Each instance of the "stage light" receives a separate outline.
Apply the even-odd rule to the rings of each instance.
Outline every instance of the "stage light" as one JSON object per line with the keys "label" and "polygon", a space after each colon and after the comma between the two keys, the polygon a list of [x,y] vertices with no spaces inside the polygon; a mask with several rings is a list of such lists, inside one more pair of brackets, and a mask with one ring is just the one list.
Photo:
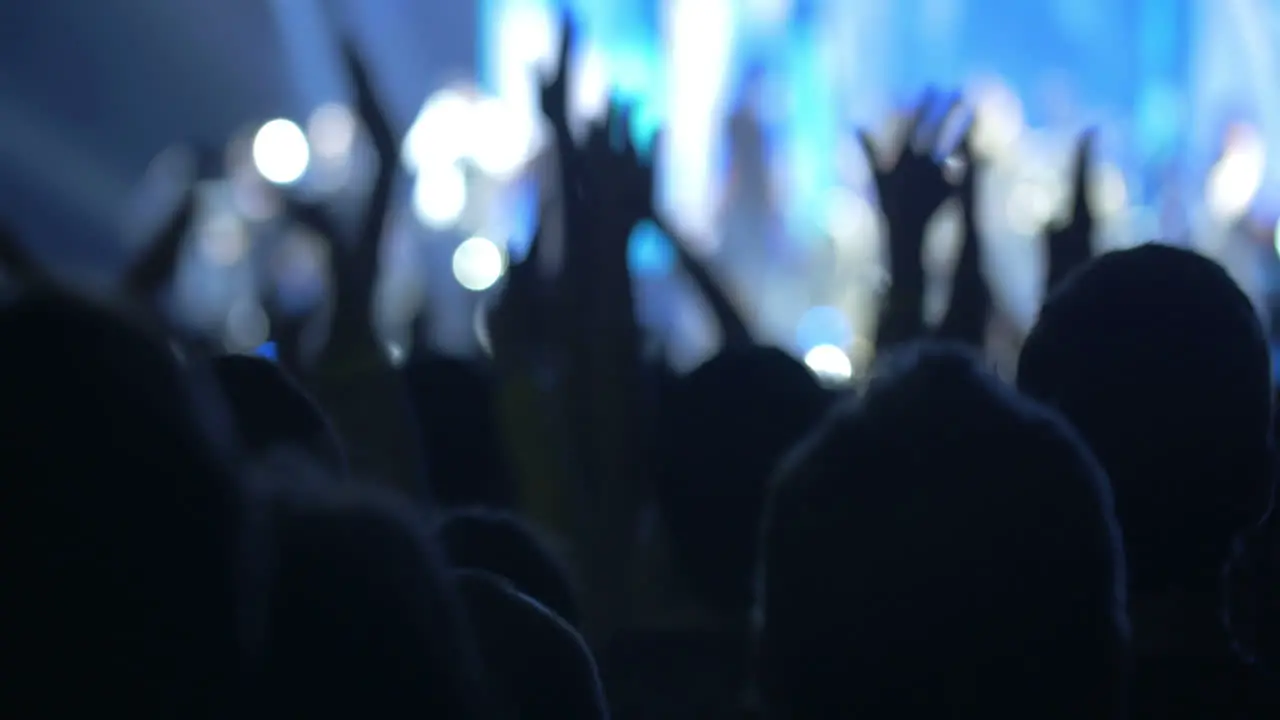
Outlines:
{"label": "stage light", "polygon": [[401,161],[408,173],[420,172],[425,168],[455,163],[467,155],[473,146],[474,128],[474,104],[472,98],[459,89],[442,89],[428,98],[406,134],[402,144]]}
{"label": "stage light", "polygon": [[821,379],[830,382],[844,382],[850,380],[853,374],[853,367],[849,356],[840,348],[833,345],[819,345],[809,350],[804,357],[804,363],[811,371]]}
{"label": "stage light", "polygon": [[458,221],[466,207],[468,193],[464,172],[455,164],[423,167],[415,180],[412,197],[412,206],[416,216],[423,224],[432,229],[440,229],[452,226]]}
{"label": "stage light", "polygon": [[454,252],[452,260],[452,267],[456,280],[466,289],[478,292],[489,289],[500,279],[505,269],[506,259],[501,249],[489,239],[476,236],[463,241]]}
{"label": "stage light", "polygon": [[485,98],[472,105],[469,137],[464,141],[466,154],[482,171],[501,179],[509,178],[522,168],[529,158],[533,142],[534,126],[531,118],[497,98]]}
{"label": "stage light", "polygon": [[1210,172],[1206,200],[1211,211],[1218,219],[1229,220],[1237,218],[1247,212],[1262,184],[1265,166],[1265,153],[1260,139],[1250,135],[1242,137],[1229,148]]}
{"label": "stage light", "polygon": [[275,119],[264,124],[255,135],[252,147],[252,155],[255,167],[263,178],[277,185],[287,185],[297,182],[305,173],[310,161],[310,151],[306,137],[298,125],[287,119]]}

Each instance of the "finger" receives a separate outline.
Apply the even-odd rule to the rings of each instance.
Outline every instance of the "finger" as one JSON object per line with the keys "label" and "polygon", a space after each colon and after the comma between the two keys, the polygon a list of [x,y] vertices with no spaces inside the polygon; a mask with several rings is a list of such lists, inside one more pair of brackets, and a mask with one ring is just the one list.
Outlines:
{"label": "finger", "polygon": [[608,112],[606,116],[606,124],[611,148],[615,148],[624,152],[629,141],[629,136],[631,109],[630,104],[620,99],[615,99],[610,102]]}
{"label": "finger", "polygon": [[881,164],[880,152],[874,139],[869,132],[864,129],[857,130],[857,138],[861,146],[867,162],[873,174],[878,177],[881,172]]}
{"label": "finger", "polygon": [[926,115],[925,119],[919,126],[919,134],[915,137],[917,151],[928,156],[938,156],[941,151],[940,144],[943,134],[947,129],[949,123],[963,107],[961,96],[957,93],[952,93],[934,105],[942,104],[942,112]]}
{"label": "finger", "polygon": [[974,150],[972,136],[974,124],[971,116],[962,129],[955,148],[951,156],[960,161],[963,165],[960,181],[961,186],[967,190],[971,190],[976,180],[979,170],[980,162]]}
{"label": "finger", "polygon": [[572,57],[576,46],[577,38],[577,33],[572,15],[567,9],[561,14],[560,30],[560,42],[557,57],[557,64],[554,77],[555,82],[562,86],[567,86],[570,70]]}
{"label": "finger", "polygon": [[397,140],[384,108],[375,90],[368,70],[353,43],[348,41],[343,44],[344,61],[355,97],[357,113],[370,136],[380,163],[394,165],[398,155]]}
{"label": "finger", "polygon": [[125,274],[124,283],[125,292],[136,298],[149,300],[174,278],[184,241],[190,232],[195,213],[196,195],[193,183],[185,188],[178,204],[151,240],[140,258],[132,264]]}
{"label": "finger", "polygon": [[1091,212],[1088,183],[1089,173],[1094,149],[1096,130],[1090,129],[1082,134],[1077,145],[1074,161],[1072,186],[1073,200],[1073,217],[1084,219],[1091,217]]}
{"label": "finger", "polygon": [[927,121],[936,102],[937,92],[933,87],[927,87],[923,93],[921,99],[910,116],[905,129],[905,147],[913,147],[920,135],[921,129]]}

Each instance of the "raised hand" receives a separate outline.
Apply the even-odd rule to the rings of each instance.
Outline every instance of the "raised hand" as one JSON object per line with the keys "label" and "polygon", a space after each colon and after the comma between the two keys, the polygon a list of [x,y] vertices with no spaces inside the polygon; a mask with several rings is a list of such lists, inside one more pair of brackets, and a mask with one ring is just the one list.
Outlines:
{"label": "raised hand", "polygon": [[[631,108],[621,102],[611,101],[605,117],[591,125],[584,143],[578,152],[574,170],[585,200],[582,210],[591,212],[599,230],[612,234],[625,233],[627,237],[635,225],[652,214],[654,177],[651,163],[639,153],[631,138]],[[620,249],[625,260],[626,243],[624,238]],[[577,211],[570,203],[568,212]],[[617,244],[611,244],[613,250],[619,250]]]}
{"label": "raised hand", "polygon": [[[502,291],[488,310],[487,317],[489,336],[495,363],[505,372],[524,372],[537,363],[536,356],[561,340],[553,322],[557,313],[554,303],[553,286],[543,275],[543,248],[545,244],[543,226],[541,220],[534,233],[528,252],[522,260],[510,262]],[[544,218],[548,210],[545,206],[539,217]]]}
{"label": "raised hand", "polygon": [[568,140],[569,136],[569,88],[571,77],[571,63],[577,40],[575,27],[571,16],[566,11],[561,18],[561,34],[556,66],[549,75],[540,79],[540,108],[545,117],[550,121],[558,141]]}
{"label": "raised hand", "polygon": [[331,366],[375,365],[385,361],[385,354],[373,324],[373,309],[389,207],[397,171],[398,145],[395,134],[377,97],[365,67],[352,47],[344,44],[344,57],[353,88],[357,113],[369,136],[377,156],[378,166],[371,192],[354,241],[345,241],[340,226],[324,208],[292,199],[286,200],[286,207],[294,220],[318,235],[328,246],[333,308],[328,337],[317,360],[317,371],[338,369]]}
{"label": "raised hand", "polygon": [[1074,270],[1089,261],[1093,256],[1093,235],[1095,228],[1095,220],[1091,205],[1089,175],[1095,140],[1093,131],[1086,131],[1078,141],[1072,169],[1071,212],[1065,220],[1052,224],[1044,230],[1048,263],[1046,294],[1051,291]]}
{"label": "raised hand", "polygon": [[[928,91],[908,121],[904,140],[895,154],[886,157],[866,131],[859,131],[859,138],[871,167],[881,207],[891,225],[900,224],[922,228],[956,189],[947,178],[939,160],[942,153],[939,142],[947,121],[961,105],[958,97],[940,101],[934,91]],[[943,108],[941,115],[936,115],[939,107]]]}
{"label": "raised hand", "polygon": [[992,295],[981,266],[981,236],[978,228],[976,194],[977,179],[983,169],[981,162],[972,151],[970,134],[966,132],[962,138],[958,153],[965,163],[958,190],[963,220],[964,236],[954,272],[950,305],[936,334],[940,337],[980,348],[985,342],[987,325],[992,311]]}
{"label": "raised hand", "polygon": [[287,209],[296,222],[317,234],[328,246],[332,298],[328,335],[316,358],[300,377],[332,418],[345,442],[353,471],[413,494],[421,492],[424,475],[418,435],[403,379],[391,364],[377,330],[373,316],[386,219],[398,166],[398,143],[365,70],[351,46],[344,44],[344,54],[355,97],[356,109],[377,153],[378,169],[356,237],[346,242],[340,226],[323,208],[287,199]]}
{"label": "raised hand", "polygon": [[931,118],[939,104],[935,94],[931,90],[925,96],[909,121],[904,140],[899,150],[882,165],[877,160],[883,155],[866,132],[859,133],[873,176],[887,225],[890,284],[877,329],[877,347],[883,349],[920,338],[924,333],[923,306],[925,275],[923,263],[924,230],[930,218],[955,191],[940,161],[939,139],[948,119],[959,108],[959,98],[952,98],[944,103],[941,117]]}

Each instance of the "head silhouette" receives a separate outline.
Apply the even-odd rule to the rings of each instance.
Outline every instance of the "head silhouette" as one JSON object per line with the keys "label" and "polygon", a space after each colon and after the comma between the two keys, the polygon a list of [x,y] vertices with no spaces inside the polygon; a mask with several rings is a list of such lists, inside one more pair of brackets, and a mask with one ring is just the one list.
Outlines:
{"label": "head silhouette", "polygon": [[765,527],[760,626],[761,686],[770,716],[791,718],[943,716],[988,717],[1009,713],[1040,717],[1116,717],[1119,710],[1127,639],[1121,551],[1104,474],[1070,429],[1052,413],[1016,395],[960,351],[924,347],[875,379],[863,399],[839,410],[789,458],[780,474]]}
{"label": "head silhouette", "polygon": [[440,521],[436,534],[451,565],[456,568],[486,571],[506,579],[518,591],[535,599],[575,627],[580,620],[576,592],[567,566],[533,526],[518,516],[504,511],[473,508],[447,512]]}
{"label": "head silhouette", "polygon": [[0,307],[0,386],[0,477],[4,477],[0,521],[5,537],[3,605],[4,653],[10,657],[7,691],[38,693],[38,707],[51,716],[89,711],[156,717],[214,717],[233,712],[246,648],[244,612],[248,584],[245,497],[234,471],[233,448],[219,441],[211,381],[179,361],[163,334],[120,309],[57,290],[38,289]]}
{"label": "head silhouette", "polygon": [[1111,480],[1128,553],[1131,584],[1136,593],[1216,590],[1233,536],[1265,515],[1270,504],[1272,401],[1269,349],[1251,304],[1222,268],[1205,258],[1185,250],[1153,244],[1101,256],[1065,282],[1046,302],[1020,357],[1017,383],[1024,392],[1060,410],[1082,434],[1106,469]]}
{"label": "head silhouette", "polygon": [[461,570],[456,573],[458,588],[477,641],[490,684],[516,717],[541,718],[563,718],[567,720],[604,720],[608,713],[595,662],[584,640],[569,624],[534,599],[521,593],[503,578],[478,570]]}
{"label": "head silhouette", "polygon": [[240,437],[247,451],[255,455],[265,455],[282,448],[290,448],[307,452],[339,479],[346,474],[345,454],[336,432],[318,405],[277,365],[263,358],[241,355],[226,355],[213,360],[213,369],[229,405]]}
{"label": "head silhouette", "polygon": [[274,483],[272,498],[276,540],[276,581],[271,593],[269,650],[259,706],[264,717],[293,716],[328,717],[475,718],[485,711],[475,648],[471,645],[447,568],[417,512],[395,498],[374,493],[371,488],[337,483],[307,475]]}
{"label": "head silhouette", "polygon": [[745,621],[751,605],[758,532],[769,480],[782,456],[821,419],[832,400],[805,366],[776,348],[755,347],[725,350],[685,376],[669,382],[661,400],[662,467],[657,478],[662,512],[671,536],[673,560],[682,577],[704,604],[727,617]]}

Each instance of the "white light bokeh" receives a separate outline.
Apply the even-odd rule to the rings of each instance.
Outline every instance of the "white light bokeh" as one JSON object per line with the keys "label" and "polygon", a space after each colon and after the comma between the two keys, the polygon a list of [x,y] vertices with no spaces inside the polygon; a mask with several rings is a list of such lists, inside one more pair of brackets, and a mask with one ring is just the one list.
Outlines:
{"label": "white light bokeh", "polygon": [[521,112],[499,98],[484,98],[472,106],[469,134],[465,141],[464,151],[482,171],[500,178],[509,178],[521,168],[529,157],[534,137],[534,125],[527,112]]}
{"label": "white light bokeh", "polygon": [[310,162],[310,150],[306,136],[296,123],[286,119],[274,119],[264,124],[255,135],[252,147],[252,155],[255,167],[265,180],[280,185],[288,185],[297,182],[305,173]]}
{"label": "white light bokeh", "polygon": [[417,218],[426,226],[433,229],[441,229],[449,227],[457,222],[466,208],[468,195],[465,174],[456,164],[451,164],[425,166],[421,168],[415,181],[412,197],[412,207]]}
{"label": "white light bokeh", "polygon": [[595,45],[586,48],[576,67],[575,86],[572,90],[573,95],[572,102],[575,113],[584,118],[596,118],[603,117],[608,108],[610,88],[610,79],[604,53]]}
{"label": "white light bokeh", "polygon": [[311,149],[317,157],[335,161],[345,159],[349,154],[353,145],[356,131],[356,121],[354,115],[346,106],[339,103],[327,103],[317,108],[310,116],[307,126],[307,136]]}
{"label": "white light bokeh", "polygon": [[998,80],[987,80],[978,84],[970,93],[975,103],[975,113],[972,137],[974,151],[980,156],[998,160],[1009,154],[1017,145],[1024,123],[1023,107],[1019,99],[1008,87]]}
{"label": "white light bokeh", "polygon": [[486,290],[491,287],[501,278],[506,266],[506,259],[502,250],[489,239],[476,236],[463,241],[454,252],[452,260],[452,267],[456,280],[466,289],[477,292]]}
{"label": "white light bokeh", "polygon": [[385,345],[385,350],[388,360],[393,367],[399,367],[404,365],[408,358],[409,353],[403,344],[398,342],[387,342]]}
{"label": "white light bokeh", "polygon": [[465,93],[456,89],[443,89],[429,97],[406,134],[402,145],[401,162],[409,173],[419,172],[428,167],[451,164],[465,157],[472,147],[476,130],[474,126],[474,100]]}
{"label": "white light bokeh", "polygon": [[848,355],[837,346],[825,344],[810,349],[804,356],[804,364],[821,379],[831,382],[844,382],[850,380],[853,374],[853,365]]}
{"label": "white light bokeh", "polygon": [[248,248],[248,233],[242,221],[232,214],[220,214],[207,221],[199,234],[199,248],[205,259],[214,265],[228,267],[236,264],[243,258]]}
{"label": "white light bokeh", "polygon": [[1244,214],[1252,203],[1263,182],[1265,167],[1265,150],[1260,138],[1253,134],[1241,134],[1226,151],[1218,162],[1210,171],[1206,191],[1206,201],[1211,212],[1219,219],[1228,220],[1234,219]]}
{"label": "white light bokeh", "polygon": [[270,323],[265,310],[256,301],[245,299],[236,302],[227,314],[225,328],[227,343],[230,348],[237,350],[247,350],[258,347],[268,340],[270,332]]}
{"label": "white light bokeh", "polygon": [[1032,181],[1024,181],[1013,187],[1006,202],[1006,215],[1009,226],[1015,232],[1022,235],[1038,235],[1055,211],[1057,202],[1055,190],[1046,184]]}

